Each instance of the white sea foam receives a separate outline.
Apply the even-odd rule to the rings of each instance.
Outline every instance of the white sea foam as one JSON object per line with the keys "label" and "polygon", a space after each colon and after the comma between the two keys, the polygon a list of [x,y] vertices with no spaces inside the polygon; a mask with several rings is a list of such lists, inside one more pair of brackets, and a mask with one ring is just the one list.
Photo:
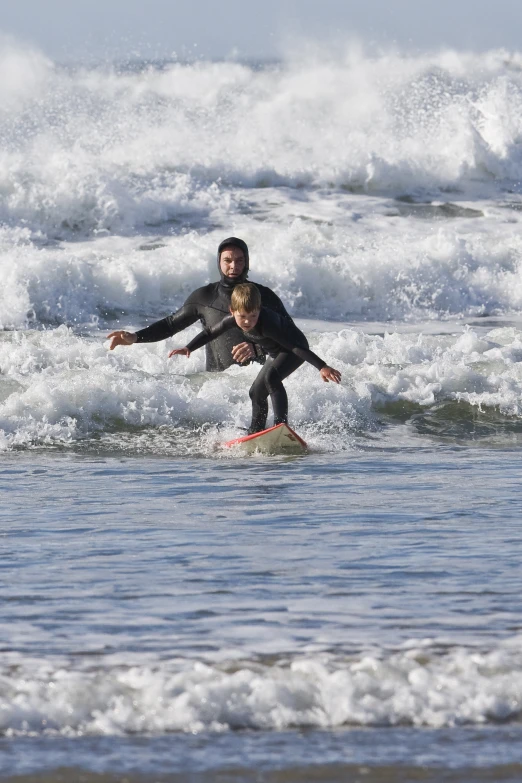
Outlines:
{"label": "white sea foam", "polygon": [[[262,69],[236,63],[174,63],[137,70],[60,68],[29,48],[0,44],[0,194],[0,327],[27,331],[26,336],[4,333],[0,346],[0,425],[3,448],[50,443],[73,443],[124,427],[192,428],[223,423],[233,431],[248,421],[248,389],[256,369],[232,370],[220,377],[184,375],[203,371],[202,353],[183,365],[166,362],[165,343],[107,355],[97,328],[138,328],[177,309],[193,289],[217,277],[215,252],[220,239],[232,233],[245,237],[251,249],[251,278],[275,289],[295,317],[344,322],[377,320],[389,334],[382,338],[347,329],[334,336],[320,327],[312,342],[317,351],[344,372],[343,387],[324,386],[309,366],[288,380],[292,419],[315,444],[315,424],[338,420],[343,430],[375,428],[381,408],[399,401],[427,408],[452,401],[501,410],[503,416],[520,416],[519,333],[488,336],[486,348],[479,338],[405,334],[391,322],[422,322],[519,313],[522,306],[520,210],[522,79],[518,56],[496,51],[480,56],[453,52],[407,57],[391,52],[372,57],[357,49],[340,56],[310,54]],[[53,326],[73,326],[80,334]]]}
{"label": "white sea foam", "polygon": [[142,665],[77,668],[66,661],[15,659],[5,659],[0,676],[0,732],[8,736],[49,734],[76,735],[120,735],[128,732],[142,734],[172,732],[224,731],[241,728],[268,730],[296,727],[384,726],[405,725],[437,727],[485,723],[520,719],[522,700],[522,662],[519,638],[515,638],[486,653],[458,647],[443,655],[431,649],[428,643],[395,653],[377,652],[344,660],[314,655],[269,665],[256,661],[237,661],[231,666],[182,660]]}
{"label": "white sea foam", "polygon": [[0,138],[0,264],[3,284],[0,296],[0,325],[6,329],[57,323],[90,324],[122,318],[159,317],[179,306],[189,291],[215,277],[215,251],[220,239],[233,232],[245,237],[252,250],[252,278],[275,288],[296,316],[325,318],[420,319],[519,312],[522,305],[520,215],[522,79],[517,56],[498,51],[479,56],[449,52],[408,58],[394,52],[371,57],[356,49],[343,56],[314,55],[259,69],[236,63],[173,64],[136,71],[60,69],[37,52],[4,43],[0,45]]}
{"label": "white sea foam", "polygon": [[358,49],[336,58],[324,54],[258,70],[236,63],[169,64],[162,69],[147,68],[136,73],[103,69],[66,71],[55,67],[35,52],[4,47],[0,53],[0,74],[6,96],[0,120],[4,143],[0,167],[0,186],[4,196],[1,218],[9,222],[23,220],[50,233],[66,229],[119,229],[161,222],[190,212],[211,211],[222,186],[294,185],[340,186],[397,193],[420,189],[471,187],[473,192],[488,191],[491,181],[516,182],[522,177],[521,135],[522,79],[516,58],[503,51],[474,56],[448,52],[431,56],[405,57],[394,52],[371,58]]}
{"label": "white sea foam", "polygon": [[[179,426],[193,433],[189,452],[202,453],[215,449],[224,436],[214,429],[223,422],[230,436],[249,421],[250,403],[247,392],[259,368],[255,365],[245,368],[234,367],[221,374],[204,373],[204,351],[194,353],[188,361],[181,357],[167,360],[170,342],[120,348],[110,354],[103,339],[77,336],[64,326],[48,331],[5,333],[0,345],[0,412],[1,448],[54,444],[74,444],[110,433],[116,440],[125,438],[137,428],[160,428],[152,447],[172,453],[189,448],[179,440]],[[329,431],[329,448],[345,448],[347,432],[376,429],[382,410],[399,401],[429,410],[434,406],[462,402],[481,410],[497,410],[506,418],[522,416],[522,333],[513,327],[495,329],[482,336],[470,329],[459,335],[430,335],[394,332],[379,336],[352,329],[309,334],[312,348],[343,373],[342,385],[324,384],[316,370],[307,364],[286,381],[292,422],[303,432],[312,448],[321,448],[323,434]],[[208,425],[215,428],[202,437],[196,433]],[[136,435],[136,449],[142,446]]]}
{"label": "white sea foam", "polygon": [[[245,237],[252,249],[251,279],[274,288],[295,316],[340,320],[357,318],[374,320],[443,318],[476,315],[497,315],[518,312],[522,306],[521,243],[519,226],[493,217],[481,221],[480,230],[473,231],[465,219],[446,226],[415,220],[405,225],[400,218],[390,218],[371,212],[367,203],[365,216],[355,220],[352,212],[333,226],[326,221],[310,222],[305,214],[319,208],[313,202],[296,205],[293,199],[272,210],[271,224],[243,220],[227,228]],[[29,241],[25,230],[0,228],[0,260],[3,271],[3,286],[0,295],[0,323],[5,329],[50,324],[81,324],[110,323],[117,319],[143,325],[146,318],[160,318],[180,307],[189,292],[217,276],[215,251],[226,230],[147,239],[112,236],[90,241],[43,246]],[[382,199],[373,205],[383,211]]]}

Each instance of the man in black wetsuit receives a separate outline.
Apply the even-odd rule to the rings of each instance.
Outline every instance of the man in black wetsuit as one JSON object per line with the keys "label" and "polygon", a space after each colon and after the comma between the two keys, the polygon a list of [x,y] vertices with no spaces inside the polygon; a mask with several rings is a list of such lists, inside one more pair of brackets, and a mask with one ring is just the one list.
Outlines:
{"label": "man in black wetsuit", "polygon": [[282,381],[306,361],[310,363],[319,370],[324,381],[340,382],[341,376],[340,372],[327,365],[322,359],[309,349],[308,342],[305,336],[293,322],[289,322],[278,314],[262,306],[261,295],[256,286],[250,283],[246,283],[235,288],[231,298],[230,315],[206,331],[201,332],[184,348],[171,350],[169,358],[174,355],[190,356],[191,352],[218,339],[232,329],[239,328],[248,339],[263,347],[270,357],[259,373],[249,392],[252,402],[252,420],[249,430],[249,434],[265,430],[268,411],[268,395],[271,399],[274,415],[274,425],[288,422],[288,399]]}
{"label": "man in black wetsuit", "polygon": [[[217,263],[220,276],[219,282],[209,284],[194,291],[177,312],[134,333],[122,330],[115,331],[108,335],[111,350],[120,345],[130,345],[135,343],[156,342],[172,336],[200,320],[206,332],[219,323],[230,311],[230,298],[236,284],[245,282],[249,271],[249,254],[247,245],[244,241],[235,237],[229,237],[220,243],[217,255]],[[234,363],[245,364],[255,361],[264,362],[265,356],[263,349],[245,336],[239,328],[233,328],[206,346],[206,369],[210,371],[222,371]],[[293,324],[292,320],[278,296],[268,287],[257,284],[264,306],[276,312]]]}

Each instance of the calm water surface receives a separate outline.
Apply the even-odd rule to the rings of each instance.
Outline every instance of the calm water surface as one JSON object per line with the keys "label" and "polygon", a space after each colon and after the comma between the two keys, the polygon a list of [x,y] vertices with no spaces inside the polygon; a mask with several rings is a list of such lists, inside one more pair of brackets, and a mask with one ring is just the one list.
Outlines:
{"label": "calm water surface", "polygon": [[522,769],[502,766],[519,763],[520,711],[521,610],[519,454],[516,450],[439,447],[363,446],[333,455],[311,453],[301,458],[161,459],[39,452],[6,455],[2,465],[2,706],[1,775],[57,773],[64,766],[63,779],[76,780],[74,768],[106,775],[179,775],[179,780],[355,780],[369,764],[364,780],[413,780],[424,768],[428,780],[515,780]]}

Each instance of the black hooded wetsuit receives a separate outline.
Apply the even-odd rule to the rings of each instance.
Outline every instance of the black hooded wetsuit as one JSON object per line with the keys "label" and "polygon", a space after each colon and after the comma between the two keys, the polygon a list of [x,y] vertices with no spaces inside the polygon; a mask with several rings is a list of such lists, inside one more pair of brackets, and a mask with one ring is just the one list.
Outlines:
{"label": "black hooded wetsuit", "polygon": [[[218,249],[217,262],[221,278],[219,282],[209,284],[198,289],[191,294],[180,309],[173,314],[136,332],[138,343],[155,342],[171,337],[199,320],[206,331],[220,323],[229,312],[231,294],[236,285],[246,281],[249,269],[249,257],[247,244],[240,239],[231,237],[221,242]],[[244,335],[238,327],[227,332],[206,347],[206,370],[211,371],[222,371],[235,363],[231,353],[233,347],[242,342],[252,342],[248,335]],[[231,245],[239,248],[244,252],[245,268],[239,277],[232,279],[223,275],[220,266],[220,256],[223,249]],[[292,324],[292,320],[279,297],[270,288],[256,284],[261,294],[262,304],[278,313]],[[265,354],[262,348],[254,345],[256,353],[255,361],[264,362]]]}
{"label": "black hooded wetsuit", "polygon": [[[253,433],[265,430],[268,412],[268,395],[271,399],[274,415],[274,425],[288,421],[288,398],[282,382],[306,360],[319,370],[326,366],[325,362],[309,349],[306,337],[293,322],[262,306],[256,326],[247,332],[240,331],[248,340],[261,346],[270,356],[256,378],[249,392],[252,403],[252,421],[248,432]],[[238,329],[234,317],[230,315],[207,331],[200,333],[186,346],[191,352],[215,340],[232,329]]]}

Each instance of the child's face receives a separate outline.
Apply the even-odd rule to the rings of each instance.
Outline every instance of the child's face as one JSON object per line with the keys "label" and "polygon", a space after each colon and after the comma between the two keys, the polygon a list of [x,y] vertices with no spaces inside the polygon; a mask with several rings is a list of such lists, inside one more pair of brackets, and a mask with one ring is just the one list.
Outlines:
{"label": "child's face", "polygon": [[245,312],[241,310],[236,311],[230,310],[235,320],[238,327],[244,331],[249,331],[254,328],[257,323],[259,317],[260,311],[256,310],[250,313]]}

